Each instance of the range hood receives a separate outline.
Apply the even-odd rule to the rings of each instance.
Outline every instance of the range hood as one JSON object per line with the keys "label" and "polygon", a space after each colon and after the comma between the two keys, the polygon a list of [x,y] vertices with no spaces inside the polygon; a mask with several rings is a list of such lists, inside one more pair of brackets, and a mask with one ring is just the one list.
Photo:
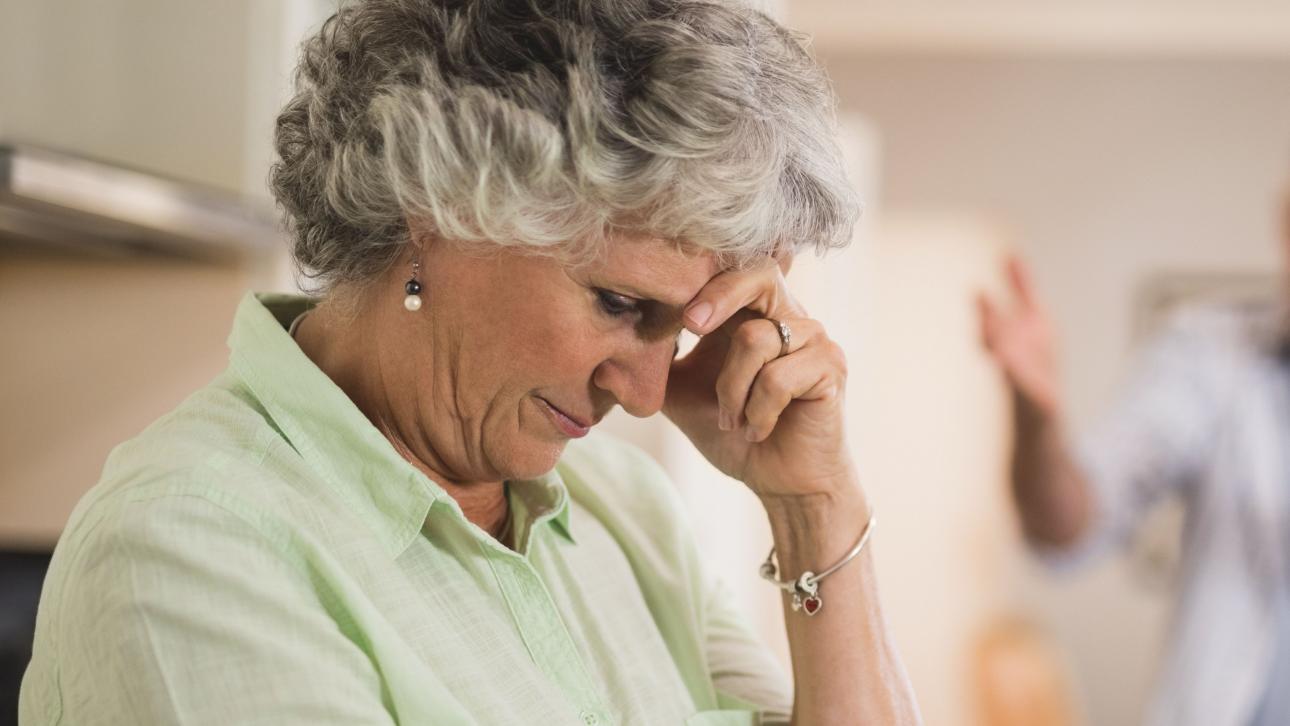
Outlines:
{"label": "range hood", "polygon": [[22,144],[0,144],[0,244],[19,244],[78,253],[112,256],[150,254],[225,261],[266,254],[280,245],[281,237],[271,208],[222,191],[68,153]]}

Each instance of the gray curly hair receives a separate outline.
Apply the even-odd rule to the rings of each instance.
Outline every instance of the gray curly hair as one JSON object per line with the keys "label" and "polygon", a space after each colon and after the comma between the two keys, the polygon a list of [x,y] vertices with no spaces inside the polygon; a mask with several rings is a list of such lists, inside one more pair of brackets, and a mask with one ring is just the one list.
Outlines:
{"label": "gray curly hair", "polygon": [[595,253],[616,233],[637,232],[713,251],[731,266],[813,245],[819,251],[847,244],[859,210],[835,141],[833,97],[825,75],[794,35],[758,11],[733,3],[680,0],[358,0],[344,6],[303,44],[294,94],[277,118],[271,188],[286,215],[297,268],[324,289],[367,281],[388,269],[414,230],[457,242],[517,246],[577,257]]}

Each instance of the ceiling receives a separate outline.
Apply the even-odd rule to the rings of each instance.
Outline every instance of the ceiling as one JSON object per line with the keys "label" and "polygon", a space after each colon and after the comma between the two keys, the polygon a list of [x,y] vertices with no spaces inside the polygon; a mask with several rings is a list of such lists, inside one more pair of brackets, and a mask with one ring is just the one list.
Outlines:
{"label": "ceiling", "polygon": [[775,5],[792,26],[811,35],[819,52],[830,54],[845,53],[936,52],[991,54],[1145,55],[1290,58],[1290,0],[789,0]]}

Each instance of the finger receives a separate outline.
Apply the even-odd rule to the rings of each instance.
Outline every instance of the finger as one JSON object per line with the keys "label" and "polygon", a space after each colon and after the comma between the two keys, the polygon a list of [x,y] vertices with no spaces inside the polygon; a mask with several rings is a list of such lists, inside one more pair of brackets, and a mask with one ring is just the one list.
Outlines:
{"label": "finger", "polygon": [[750,392],[744,412],[747,421],[745,436],[751,442],[764,441],[773,431],[785,409],[795,400],[817,400],[839,395],[845,382],[845,358],[839,346],[832,340],[807,347],[795,354],[774,360],[759,371]]}
{"label": "finger", "polygon": [[999,322],[998,318],[999,314],[989,297],[984,293],[977,293],[976,300],[979,313],[981,341],[983,345],[988,351],[993,352],[995,348],[995,343]]}
{"label": "finger", "polygon": [[1013,255],[1009,257],[1007,264],[1007,270],[1009,281],[1013,290],[1024,307],[1030,309],[1038,308],[1038,300],[1034,290],[1032,278],[1028,269],[1018,256]]}
{"label": "finger", "polygon": [[779,319],[803,316],[802,310],[790,296],[780,268],[772,263],[754,269],[726,271],[715,276],[701,289],[686,307],[683,324],[692,332],[699,335],[705,335],[719,328],[737,312],[746,308],[763,316]]}
{"label": "finger", "polygon": [[[720,411],[717,425],[723,430],[731,430],[739,426],[749,393],[755,379],[764,366],[781,356],[782,342],[777,329],[771,321],[764,318],[749,320],[741,324],[732,335],[730,347],[716,380],[715,387]],[[783,321],[792,331],[789,354],[803,349],[824,332],[818,321],[802,318]]]}

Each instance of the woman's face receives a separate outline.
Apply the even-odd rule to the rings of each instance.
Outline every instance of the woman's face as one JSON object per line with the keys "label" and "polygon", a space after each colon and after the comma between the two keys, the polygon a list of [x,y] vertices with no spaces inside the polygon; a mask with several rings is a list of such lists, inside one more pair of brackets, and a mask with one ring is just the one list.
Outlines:
{"label": "woman's face", "polygon": [[[569,439],[579,437],[617,405],[640,418],[660,411],[685,304],[720,270],[712,254],[684,252],[661,240],[636,238],[614,241],[600,260],[574,268],[553,259],[507,250],[485,256],[468,254],[445,244],[431,244],[422,255],[423,308],[415,314],[401,310],[401,299],[395,299],[412,353],[405,373],[413,378],[418,426],[453,475],[465,481],[533,477],[552,469]],[[411,266],[396,271],[406,279]]]}

